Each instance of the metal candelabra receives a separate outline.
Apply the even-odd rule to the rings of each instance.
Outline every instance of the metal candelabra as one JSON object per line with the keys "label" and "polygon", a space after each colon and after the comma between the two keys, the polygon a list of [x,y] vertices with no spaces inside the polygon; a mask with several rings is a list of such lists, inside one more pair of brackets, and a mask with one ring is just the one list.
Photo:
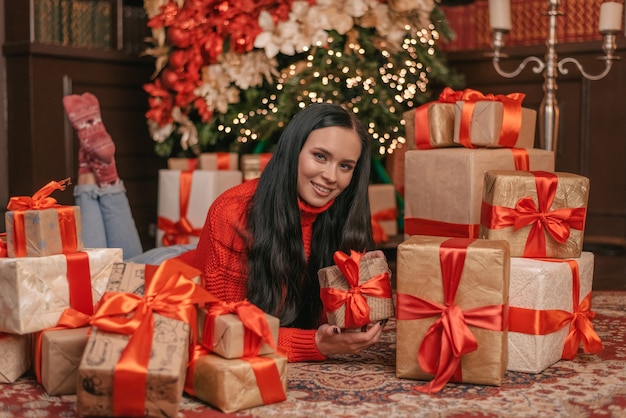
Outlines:
{"label": "metal candelabra", "polygon": [[621,31],[612,29],[600,31],[603,36],[603,43],[602,48],[604,55],[598,58],[605,62],[605,69],[597,75],[588,74],[583,68],[579,61],[571,57],[563,58],[559,60],[555,48],[557,44],[556,28],[557,24],[557,17],[564,14],[559,10],[560,0],[548,0],[549,32],[546,43],[547,49],[544,60],[534,56],[530,56],[524,59],[514,71],[510,72],[504,71],[500,66],[500,60],[508,57],[502,50],[505,44],[504,39],[509,30],[494,28],[492,61],[494,68],[499,75],[506,78],[513,78],[520,74],[527,64],[533,61],[536,65],[531,69],[534,73],[538,74],[543,72],[544,78],[543,88],[544,96],[541,102],[539,112],[540,140],[540,148],[556,151],[556,144],[558,136],[559,110],[556,94],[558,73],[567,74],[569,70],[564,66],[569,63],[574,64],[585,78],[592,81],[599,80],[606,76],[612,67],[613,61],[620,58],[614,54],[616,47],[616,35]]}

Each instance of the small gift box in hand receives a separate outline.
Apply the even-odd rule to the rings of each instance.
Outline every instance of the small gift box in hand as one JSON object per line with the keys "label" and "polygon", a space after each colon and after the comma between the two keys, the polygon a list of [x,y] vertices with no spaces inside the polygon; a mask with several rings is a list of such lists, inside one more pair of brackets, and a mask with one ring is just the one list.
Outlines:
{"label": "small gift box in hand", "polygon": [[362,259],[363,253],[351,251],[349,255],[337,250],[334,255],[335,266],[327,267],[319,270],[318,275],[320,286],[320,295],[329,324],[338,326],[344,329],[353,329],[360,328],[374,322],[394,317],[394,309],[390,279],[391,273],[385,259],[379,257],[368,259]]}

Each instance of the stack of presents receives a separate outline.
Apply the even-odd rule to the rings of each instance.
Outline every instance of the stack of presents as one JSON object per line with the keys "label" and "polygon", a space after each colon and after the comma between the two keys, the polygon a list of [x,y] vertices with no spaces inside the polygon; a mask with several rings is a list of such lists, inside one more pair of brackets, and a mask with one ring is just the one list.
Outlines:
{"label": "stack of presents", "polygon": [[[355,333],[378,321],[397,317],[396,377],[425,381],[417,390],[433,394],[452,382],[500,386],[506,370],[538,374],[561,359],[574,359],[582,343],[584,352],[598,353],[603,346],[592,326],[591,296],[594,256],[582,250],[589,182],[584,176],[554,171],[554,152],[533,148],[537,113],[522,106],[523,95],[487,95],[471,90],[457,92],[446,88],[439,99],[404,114],[409,148],[403,156],[402,184],[371,185],[372,227],[379,243],[398,233],[396,193],[404,193],[404,241],[398,246],[395,294],[389,268],[384,258],[363,258],[363,252],[335,253],[333,265],[319,270],[320,295],[329,323]],[[288,361],[277,347],[279,320],[246,301],[238,303],[220,302],[200,285],[200,272],[175,258],[157,266],[124,262],[121,249],[85,249],[81,237],[80,207],[58,205],[50,194],[67,186],[67,181],[49,183],[31,197],[11,197],[6,216],[7,231],[0,252],[0,382],[11,383],[30,370],[48,395],[76,394],[76,410],[83,416],[176,416],[184,392],[226,413],[286,400]],[[211,202],[225,189],[258,176],[272,154],[258,154],[239,159],[236,153],[210,153],[195,159],[170,159],[168,169],[159,172],[158,246],[196,241]]]}

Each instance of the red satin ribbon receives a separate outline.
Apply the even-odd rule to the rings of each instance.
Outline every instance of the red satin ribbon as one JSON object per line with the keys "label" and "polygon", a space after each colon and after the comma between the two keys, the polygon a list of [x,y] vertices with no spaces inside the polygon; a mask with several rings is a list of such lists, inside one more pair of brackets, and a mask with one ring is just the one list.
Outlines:
{"label": "red satin ribbon", "polygon": [[435,376],[427,385],[415,387],[419,392],[432,393],[440,391],[449,380],[462,381],[461,356],[478,349],[478,344],[469,327],[469,325],[495,331],[503,331],[506,326],[506,305],[493,305],[464,310],[453,302],[460,282],[468,247],[474,239],[451,238],[441,244],[439,253],[444,295],[444,304],[439,304],[406,294],[397,293],[397,320],[410,320],[426,318],[439,315],[438,319],[430,326],[419,348],[418,361],[421,368],[426,372]]}
{"label": "red satin ribbon", "polygon": [[409,235],[422,235],[447,237],[466,238],[478,238],[480,234],[480,224],[457,224],[421,218],[405,218],[404,223],[405,233]]}
{"label": "red satin ribbon", "polygon": [[518,139],[522,121],[522,102],[525,97],[523,93],[514,93],[506,95],[497,95],[489,94],[485,95],[478,91],[470,89],[466,89],[463,93],[461,100],[464,101],[461,114],[459,140],[462,145],[469,148],[475,147],[471,142],[470,129],[475,107],[478,101],[495,101],[503,103],[503,118],[502,125],[498,140],[498,144],[503,147],[514,147]]}
{"label": "red satin ribbon", "polygon": [[569,332],[563,349],[562,358],[569,360],[575,358],[582,340],[584,353],[600,353],[603,348],[602,342],[593,327],[591,319],[595,317],[595,312],[591,311],[591,304],[592,296],[591,292],[580,302],[580,276],[578,263],[574,260],[547,258],[540,261],[559,262],[567,262],[572,272],[572,287],[573,313],[561,310],[537,310],[515,307],[510,307],[509,314],[509,331],[533,335],[546,335],[557,331],[568,324],[570,325]]}
{"label": "red satin ribbon", "polygon": [[88,315],[93,315],[93,302],[91,284],[91,274],[90,270],[89,257],[86,252],[75,252],[77,253],[64,254],[66,261],[67,275],[69,290],[70,307]]}
{"label": "red satin ribbon", "polygon": [[363,284],[359,285],[360,268],[360,261],[363,253],[351,251],[349,256],[341,251],[334,252],[334,262],[343,274],[350,287],[349,291],[345,291],[333,288],[324,288],[320,289],[320,295],[326,312],[333,312],[345,305],[345,323],[344,327],[348,329],[361,327],[370,323],[370,308],[364,295],[381,298],[391,298],[392,294],[389,273],[385,272],[377,275],[371,278]]}
{"label": "red satin ribbon", "polygon": [[219,302],[211,305],[207,310],[207,314],[204,325],[202,344],[212,351],[214,343],[213,339],[214,335],[215,321],[218,316],[229,314],[234,314],[238,316],[244,327],[244,356],[249,356],[258,355],[262,343],[266,343],[276,350],[276,345],[264,312],[258,307],[246,300],[238,302]]}
{"label": "red satin ribbon", "polygon": [[391,208],[382,210],[372,214],[371,218],[372,230],[373,238],[375,243],[380,243],[388,241],[389,238],[386,233],[380,222],[388,220],[396,220],[397,213],[395,208]]}
{"label": "red satin ribbon", "polygon": [[[201,287],[192,282],[192,278],[198,276],[200,272],[178,259],[169,259],[162,263],[157,269],[153,277],[146,279],[143,296],[125,292],[105,292],[90,323],[103,331],[121,334],[130,336],[128,344],[123,350],[114,370],[114,386],[113,395],[114,415],[119,416],[143,416],[145,412],[146,384],[147,369],[151,353],[154,328],[153,313],[158,313],[166,317],[186,322],[190,325],[193,335],[192,341],[195,341],[196,321],[196,305],[218,302],[217,298]],[[129,392],[129,387],[134,389]]]}
{"label": "red satin ribbon", "polygon": [[8,250],[7,245],[5,241],[6,237],[6,233],[0,233],[0,258],[4,258],[8,257]]}
{"label": "red satin ribbon", "polygon": [[231,167],[231,154],[226,152],[218,152],[216,153],[217,163],[217,170],[232,170],[235,169]]}
{"label": "red satin ribbon", "polygon": [[179,182],[179,213],[180,219],[176,222],[161,216],[158,217],[157,222],[158,229],[164,231],[162,242],[164,246],[169,246],[177,244],[188,244],[190,241],[190,236],[200,236],[202,228],[194,228],[191,224],[187,217],[189,203],[193,178],[193,171],[181,171]]}
{"label": "red satin ribbon", "polygon": [[427,103],[418,107],[415,111],[414,126],[414,138],[417,149],[431,149],[432,147],[431,143],[430,126],[428,112],[431,105],[439,103],[456,103],[456,101],[460,100],[463,95],[463,91],[455,91],[447,86],[440,95],[438,101]]}
{"label": "red satin ribbon", "polygon": [[511,152],[513,153],[514,163],[515,170],[522,171],[530,171],[529,155],[527,150],[522,148],[510,148]]}
{"label": "red satin ribbon", "polygon": [[528,258],[539,257],[546,257],[546,232],[550,234],[557,242],[563,244],[568,240],[571,228],[579,230],[584,230],[586,214],[586,208],[563,208],[550,211],[555,196],[558,183],[558,178],[556,174],[542,171],[533,171],[537,192],[538,208],[533,199],[529,196],[521,198],[517,201],[515,208],[511,208],[499,206],[493,206],[483,201],[481,211],[481,224],[490,229],[499,229],[513,226],[513,230],[516,231],[525,226],[532,225],[526,241],[523,256]]}

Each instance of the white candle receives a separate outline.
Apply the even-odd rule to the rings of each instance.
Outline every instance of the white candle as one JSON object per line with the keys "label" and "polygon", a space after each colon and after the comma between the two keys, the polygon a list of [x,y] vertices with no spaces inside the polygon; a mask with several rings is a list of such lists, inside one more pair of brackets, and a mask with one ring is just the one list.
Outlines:
{"label": "white candle", "polygon": [[606,2],[601,5],[600,9],[599,30],[600,32],[611,31],[617,32],[621,30],[622,26],[622,22],[623,4],[616,2]]}
{"label": "white candle", "polygon": [[488,7],[489,5],[489,11],[490,25],[492,29],[511,30],[511,23],[510,0],[489,0]]}

